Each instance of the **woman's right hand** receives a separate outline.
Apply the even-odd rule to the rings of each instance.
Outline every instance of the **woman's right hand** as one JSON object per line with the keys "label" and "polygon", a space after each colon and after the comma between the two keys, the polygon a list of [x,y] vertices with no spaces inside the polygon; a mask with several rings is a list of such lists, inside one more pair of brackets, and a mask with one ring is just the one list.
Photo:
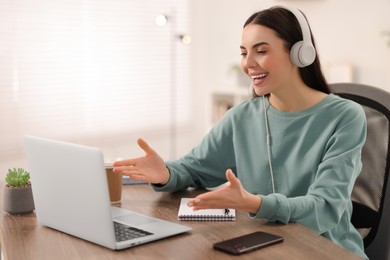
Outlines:
{"label": "woman's right hand", "polygon": [[116,173],[129,176],[132,180],[148,182],[154,184],[158,184],[165,185],[168,181],[170,176],[167,168],[164,161],[143,139],[139,138],[137,141],[138,145],[144,150],[145,156],[137,158],[118,161],[113,163],[114,169],[112,170]]}

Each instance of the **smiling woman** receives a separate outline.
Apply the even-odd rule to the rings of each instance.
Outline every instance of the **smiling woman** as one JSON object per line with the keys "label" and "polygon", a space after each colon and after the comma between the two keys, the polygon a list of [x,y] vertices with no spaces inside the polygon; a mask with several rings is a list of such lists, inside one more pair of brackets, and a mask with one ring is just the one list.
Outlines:
{"label": "smiling woman", "polygon": [[[187,79],[188,67],[188,47],[177,41],[172,41],[179,26],[184,32],[187,28],[187,1],[168,0],[148,1],[105,0],[101,1],[69,1],[65,0],[53,1],[38,0],[33,2],[26,0],[16,0],[0,6],[0,117],[8,126],[2,128],[0,138],[0,155],[20,152],[22,135],[31,134],[55,138],[80,140],[120,134],[129,134],[136,129],[142,131],[149,129],[168,129],[171,122],[172,84],[180,84],[180,88],[175,88],[176,95],[180,95],[180,100],[175,100],[177,109],[176,124],[182,124],[189,119],[189,84]],[[181,14],[174,22],[162,27],[157,26],[154,19],[159,13],[173,14],[172,9]],[[172,53],[174,49],[177,54],[172,61]],[[172,75],[173,68],[178,70]],[[173,67],[175,63],[181,65]]]}

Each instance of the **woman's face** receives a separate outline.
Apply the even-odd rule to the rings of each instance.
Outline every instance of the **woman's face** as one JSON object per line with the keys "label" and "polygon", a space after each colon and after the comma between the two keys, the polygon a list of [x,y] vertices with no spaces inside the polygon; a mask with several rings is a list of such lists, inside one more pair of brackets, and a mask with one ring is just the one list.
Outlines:
{"label": "woman's face", "polygon": [[242,38],[242,43],[240,47],[242,56],[241,65],[242,70],[250,77],[255,93],[259,96],[267,94],[271,92],[276,93],[287,88],[292,79],[293,73],[297,73],[297,67],[292,64],[289,56],[289,52],[286,48],[282,39],[278,37],[274,31],[267,27],[255,24],[249,24],[243,29]]}

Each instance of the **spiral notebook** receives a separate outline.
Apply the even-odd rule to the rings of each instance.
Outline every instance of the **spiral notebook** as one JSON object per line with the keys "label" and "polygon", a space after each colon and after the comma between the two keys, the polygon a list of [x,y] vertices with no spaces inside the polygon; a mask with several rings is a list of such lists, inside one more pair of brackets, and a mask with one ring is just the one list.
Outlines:
{"label": "spiral notebook", "polygon": [[206,209],[194,211],[191,207],[190,208],[187,204],[190,199],[191,198],[182,198],[181,201],[178,213],[178,220],[187,221],[234,221],[236,216],[236,214],[235,209]]}

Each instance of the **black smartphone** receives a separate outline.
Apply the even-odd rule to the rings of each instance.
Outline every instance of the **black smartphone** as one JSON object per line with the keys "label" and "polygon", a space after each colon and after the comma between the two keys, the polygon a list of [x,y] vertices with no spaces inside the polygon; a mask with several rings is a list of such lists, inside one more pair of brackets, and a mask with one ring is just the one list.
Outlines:
{"label": "black smartphone", "polygon": [[283,241],[283,237],[276,235],[264,232],[259,231],[245,235],[227,240],[222,241],[214,244],[212,248],[223,251],[227,253],[237,255],[252,251],[261,248],[274,244],[279,243]]}

